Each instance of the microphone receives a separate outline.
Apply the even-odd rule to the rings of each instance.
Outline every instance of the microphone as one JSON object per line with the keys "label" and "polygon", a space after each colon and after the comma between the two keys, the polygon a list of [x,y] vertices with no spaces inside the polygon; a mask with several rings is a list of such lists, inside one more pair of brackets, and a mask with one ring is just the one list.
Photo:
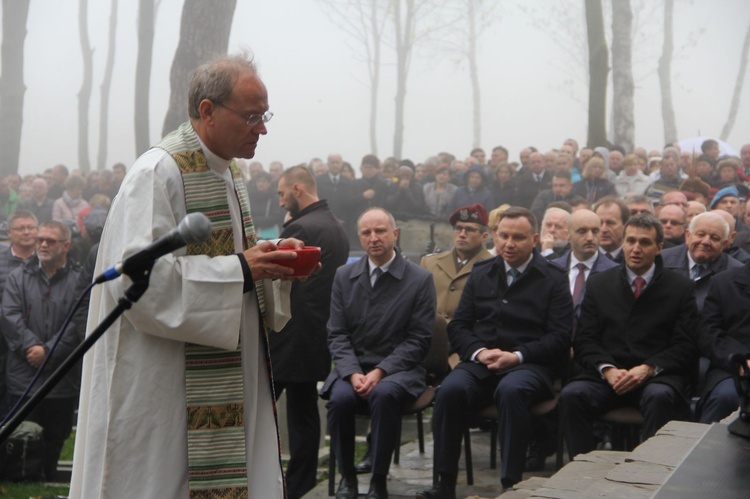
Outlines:
{"label": "microphone", "polygon": [[150,245],[105,271],[94,280],[94,284],[100,284],[118,277],[123,274],[129,275],[142,270],[151,266],[155,260],[166,254],[170,253],[187,245],[205,241],[210,237],[212,230],[212,225],[210,221],[203,213],[196,212],[189,214],[179,223],[177,227],[155,240]]}

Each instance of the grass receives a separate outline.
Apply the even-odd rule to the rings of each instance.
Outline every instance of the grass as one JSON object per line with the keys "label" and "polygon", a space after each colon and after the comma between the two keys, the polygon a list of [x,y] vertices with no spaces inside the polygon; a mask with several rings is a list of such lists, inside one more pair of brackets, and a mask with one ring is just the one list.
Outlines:
{"label": "grass", "polygon": [[59,486],[47,485],[43,483],[16,483],[0,482],[0,498],[23,499],[29,498],[38,499],[55,499],[59,497],[67,497],[69,490],[69,486]]}
{"label": "grass", "polygon": [[62,461],[73,461],[73,453],[76,433],[72,432],[70,436],[66,441],[63,446],[59,460]]}

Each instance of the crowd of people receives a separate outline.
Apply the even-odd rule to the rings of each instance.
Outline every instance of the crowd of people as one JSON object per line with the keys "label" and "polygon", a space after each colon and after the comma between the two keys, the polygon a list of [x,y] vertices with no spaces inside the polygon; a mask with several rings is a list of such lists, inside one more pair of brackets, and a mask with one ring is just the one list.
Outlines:
{"label": "crowd of people", "polygon": [[[454,498],[463,428],[478,411],[493,403],[497,407],[504,490],[517,484],[525,470],[539,470],[555,447],[554,427],[545,418],[531,417],[531,407],[560,393],[561,427],[570,457],[607,444],[609,432],[594,425],[597,417],[616,407],[633,406],[642,411],[644,439],[672,419],[692,419],[706,423],[719,421],[736,409],[739,401],[731,378],[736,369],[727,363],[728,354],[750,352],[747,320],[740,317],[747,298],[739,299],[750,278],[746,181],[750,172],[750,143],[742,148],[741,157],[719,156],[716,140],[705,141],[701,154],[683,153],[672,143],[662,151],[579,150],[571,138],[559,150],[544,154],[525,148],[518,163],[509,163],[506,149],[497,147],[487,162],[483,151],[476,150],[463,162],[443,153],[420,164],[365,155],[360,165],[361,179],[343,174],[346,164],[337,153],[305,165],[315,177],[317,193],[367,256],[337,272],[327,333],[334,368],[321,393],[328,401],[328,426],[341,477],[338,498],[356,497],[358,473],[372,472],[369,497],[387,497],[385,482],[401,409],[420,394],[425,384],[408,385],[403,379],[425,379],[414,360],[427,355],[423,330],[402,326],[392,302],[411,313],[402,320],[431,328],[435,322],[413,314],[431,309],[447,320],[451,351],[459,357],[437,392],[433,420],[436,484],[416,497],[424,499]],[[399,257],[397,220],[415,219],[446,221],[454,228],[454,247],[422,258],[420,265],[433,275],[435,309],[400,293],[419,289],[409,269],[390,270]],[[363,409],[372,415],[367,455],[359,464],[353,463],[352,417]],[[389,347],[393,333],[403,342],[397,350]],[[361,275],[368,276],[368,284],[354,285]],[[389,362],[402,361],[395,376]],[[390,321],[387,329],[377,321],[386,315]],[[334,384],[350,375],[350,383]]]}
{"label": "crowd of people", "polygon": [[[4,242],[0,248],[0,293],[2,297],[2,318],[0,325],[0,420],[4,420],[13,407],[24,404],[34,392],[26,393],[27,388],[39,368],[44,364],[44,372],[36,384],[37,389],[82,340],[85,329],[86,310],[81,310],[57,340],[72,306],[91,281],[97,243],[102,232],[111,201],[125,175],[125,165],[117,164],[110,170],[90,172],[84,179],[79,172],[70,173],[64,165],[57,165],[40,175],[10,175],[0,180],[2,234]],[[39,424],[44,429],[45,454],[43,458],[43,473],[49,480],[55,477],[60,452],[72,429],[80,384],[80,366],[68,374],[32,412],[27,419]]]}
{"label": "crowd of people", "polygon": [[[231,158],[251,158],[269,119],[267,92],[252,63],[235,56],[199,68],[191,84],[190,119],[138,160],[127,176],[124,164],[82,176],[59,165],[39,176],[8,176],[0,181],[0,216],[6,224],[7,246],[0,249],[2,416],[20,399],[34,372],[48,360],[47,375],[84,336],[85,319],[78,315],[54,347],[68,309],[92,278],[100,236],[103,246],[98,265],[109,265],[177,225],[187,212],[207,212],[213,224],[212,238],[155,262],[152,292],[86,356],[83,372],[75,370],[29,416],[45,428],[45,475],[54,476],[61,445],[70,433],[80,389],[81,403],[72,495],[132,491],[145,496],[181,496],[189,490],[218,494],[234,488],[255,497],[302,497],[314,486],[317,467],[317,396],[326,399],[328,427],[341,478],[336,498],[356,498],[359,471],[372,472],[367,498],[387,497],[387,476],[403,409],[426,389],[424,363],[437,322],[446,321],[454,363],[437,390],[433,415],[435,484],[416,496],[422,499],[454,499],[462,435],[472,413],[494,404],[497,410],[504,490],[521,481],[523,470],[541,466],[553,439],[544,420],[531,416],[531,407],[560,395],[561,430],[571,457],[592,450],[600,438],[593,421],[609,409],[631,405],[642,411],[644,438],[671,419],[690,418],[706,423],[721,420],[738,407],[727,354],[750,351],[750,321],[744,312],[750,304],[750,213],[746,208],[750,170],[750,144],[742,147],[740,157],[720,156],[718,142],[707,139],[698,155],[672,144],[659,151],[582,148],[572,138],[546,154],[528,146],[511,162],[507,148],[475,149],[463,160],[443,152],[420,163],[366,154],[359,164],[360,177],[339,153],[285,170],[281,163],[233,162]],[[399,220],[445,221],[453,228],[453,247],[412,262],[398,249]],[[321,246],[323,267],[305,281],[277,262],[305,243]],[[278,454],[274,402],[283,391],[289,400],[290,454],[285,480]],[[354,464],[354,415],[365,411],[371,415],[369,462]],[[125,286],[121,280],[97,289],[90,314],[95,319],[112,307]],[[134,484],[123,477],[161,470],[160,483]],[[290,300],[291,320],[274,317],[274,300]],[[361,248],[365,256],[346,264],[349,248]],[[291,283],[290,292],[264,285],[272,280]],[[255,141],[240,140],[227,130],[252,134]],[[111,466],[122,470],[122,477],[107,474]]]}

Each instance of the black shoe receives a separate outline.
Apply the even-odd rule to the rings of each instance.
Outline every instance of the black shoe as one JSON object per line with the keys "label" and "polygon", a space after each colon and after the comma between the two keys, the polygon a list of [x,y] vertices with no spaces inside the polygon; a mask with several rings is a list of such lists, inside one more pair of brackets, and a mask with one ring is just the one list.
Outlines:
{"label": "black shoe", "polygon": [[370,448],[368,444],[368,447],[365,453],[359,463],[355,467],[357,474],[364,474],[371,473],[372,469],[372,456]]}
{"label": "black shoe", "polygon": [[370,487],[367,494],[366,499],[388,499],[388,494],[386,482],[385,480],[377,480],[373,479],[370,484]]}
{"label": "black shoe", "polygon": [[341,480],[337,491],[334,499],[356,499],[358,495],[358,484],[356,475],[354,476],[344,476]]}
{"label": "black shoe", "polygon": [[419,492],[415,495],[415,499],[456,499],[455,490],[448,487],[442,483],[438,483],[429,490]]}
{"label": "black shoe", "polygon": [[532,442],[529,446],[526,458],[524,471],[540,471],[545,468],[546,460],[546,456],[542,449],[535,443],[537,442]]}

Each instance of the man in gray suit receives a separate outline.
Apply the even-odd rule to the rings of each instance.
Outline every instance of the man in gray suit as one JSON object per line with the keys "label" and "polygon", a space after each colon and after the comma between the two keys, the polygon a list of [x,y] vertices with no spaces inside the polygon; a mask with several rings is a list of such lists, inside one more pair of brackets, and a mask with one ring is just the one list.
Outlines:
{"label": "man in gray suit", "polygon": [[429,347],[436,316],[436,298],[432,273],[405,259],[395,247],[399,231],[391,214],[382,208],[371,208],[361,215],[358,222],[358,236],[367,256],[337,269],[332,292],[330,318],[328,324],[328,343],[334,366],[321,391],[321,396],[327,400],[327,418],[332,447],[342,476],[336,499],[353,499],[357,497],[358,487],[354,459],[354,419],[357,412],[368,412],[371,418],[373,473],[367,499],[388,498],[386,479],[395,445],[403,406],[415,400],[425,389],[425,370],[422,363]]}

